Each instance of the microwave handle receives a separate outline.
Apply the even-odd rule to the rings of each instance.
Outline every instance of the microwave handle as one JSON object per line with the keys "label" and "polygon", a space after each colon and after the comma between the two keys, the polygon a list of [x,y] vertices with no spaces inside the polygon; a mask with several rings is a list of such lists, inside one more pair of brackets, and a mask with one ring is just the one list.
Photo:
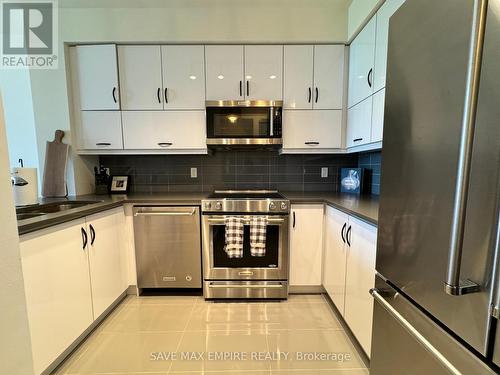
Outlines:
{"label": "microwave handle", "polygon": [[273,137],[274,135],[274,107],[271,106],[270,109],[270,136]]}

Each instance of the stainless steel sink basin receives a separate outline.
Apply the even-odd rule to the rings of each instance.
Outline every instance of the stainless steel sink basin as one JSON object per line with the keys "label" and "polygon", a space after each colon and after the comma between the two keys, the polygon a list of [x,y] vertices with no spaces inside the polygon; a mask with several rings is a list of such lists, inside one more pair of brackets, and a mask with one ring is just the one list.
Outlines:
{"label": "stainless steel sink basin", "polygon": [[[43,215],[47,214],[60,212],[68,210],[82,207],[102,202],[100,201],[62,201],[60,202],[55,202],[28,207],[18,208],[17,211],[18,220],[22,220]],[[22,218],[19,217],[22,216]]]}

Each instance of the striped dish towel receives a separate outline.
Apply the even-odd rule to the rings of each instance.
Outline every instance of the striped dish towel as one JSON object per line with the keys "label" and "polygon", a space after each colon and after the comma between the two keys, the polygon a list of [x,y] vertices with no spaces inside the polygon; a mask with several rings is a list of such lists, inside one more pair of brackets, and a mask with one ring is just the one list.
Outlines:
{"label": "striped dish towel", "polygon": [[251,218],[250,229],[250,239],[251,255],[255,257],[262,257],[266,255],[266,240],[267,218],[260,216],[255,216]]}
{"label": "striped dish towel", "polygon": [[242,218],[238,217],[225,217],[225,243],[224,250],[229,258],[243,258],[243,245],[244,223]]}

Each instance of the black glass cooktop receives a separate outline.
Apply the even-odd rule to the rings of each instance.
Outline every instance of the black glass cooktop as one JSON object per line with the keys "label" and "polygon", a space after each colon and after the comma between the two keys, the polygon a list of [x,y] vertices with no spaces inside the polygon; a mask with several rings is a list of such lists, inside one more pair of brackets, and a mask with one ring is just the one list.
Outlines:
{"label": "black glass cooktop", "polygon": [[234,190],[229,190],[227,191],[215,191],[207,198],[212,199],[285,199],[284,196],[277,191],[257,190],[246,190],[242,191]]}

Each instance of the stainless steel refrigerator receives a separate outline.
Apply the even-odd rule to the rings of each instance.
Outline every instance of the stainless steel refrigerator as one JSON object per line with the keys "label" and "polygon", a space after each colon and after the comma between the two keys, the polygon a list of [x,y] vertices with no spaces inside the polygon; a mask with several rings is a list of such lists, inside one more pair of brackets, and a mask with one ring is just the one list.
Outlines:
{"label": "stainless steel refrigerator", "polygon": [[485,374],[498,372],[500,363],[500,326],[497,319],[500,299],[499,234],[500,179],[500,0],[408,0],[390,20],[379,221],[376,269],[378,274],[374,291],[374,323],[370,374]]}

